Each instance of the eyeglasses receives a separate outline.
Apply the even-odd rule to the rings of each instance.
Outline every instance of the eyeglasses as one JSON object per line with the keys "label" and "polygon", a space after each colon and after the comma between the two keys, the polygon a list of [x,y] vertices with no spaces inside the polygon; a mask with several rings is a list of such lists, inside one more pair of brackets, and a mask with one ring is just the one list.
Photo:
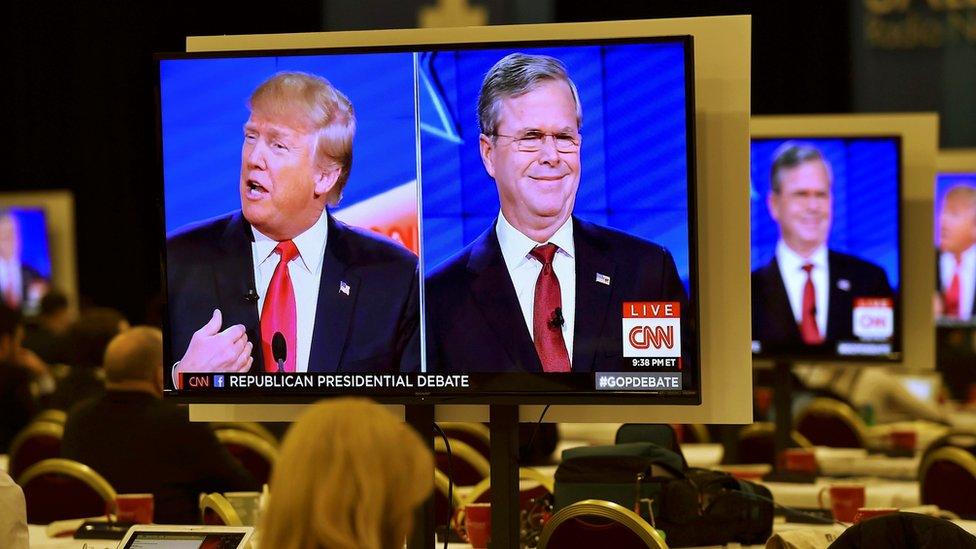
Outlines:
{"label": "eyeglasses", "polygon": [[493,134],[497,137],[502,137],[510,139],[515,143],[518,150],[522,152],[538,152],[543,148],[547,137],[552,137],[555,143],[555,147],[558,152],[565,153],[574,153],[579,151],[581,142],[581,134],[573,132],[547,133],[536,131],[529,131],[524,134],[515,136],[511,135]]}

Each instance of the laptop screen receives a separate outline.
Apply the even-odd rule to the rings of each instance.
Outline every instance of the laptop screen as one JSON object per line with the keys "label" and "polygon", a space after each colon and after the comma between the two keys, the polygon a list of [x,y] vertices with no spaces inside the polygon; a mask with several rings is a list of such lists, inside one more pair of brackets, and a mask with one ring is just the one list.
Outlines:
{"label": "laptop screen", "polygon": [[240,532],[226,533],[163,532],[156,531],[152,532],[134,532],[123,549],[237,549],[243,541],[245,534]]}

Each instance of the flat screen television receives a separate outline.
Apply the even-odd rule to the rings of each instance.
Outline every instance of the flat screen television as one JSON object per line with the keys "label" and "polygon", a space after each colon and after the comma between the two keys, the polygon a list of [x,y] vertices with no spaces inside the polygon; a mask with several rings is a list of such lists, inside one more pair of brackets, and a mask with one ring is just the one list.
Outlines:
{"label": "flat screen television", "polygon": [[[518,33],[529,28],[359,33],[365,39],[340,46],[325,35],[296,49],[289,37],[241,37],[248,46],[158,57],[165,250],[167,392],[193,402],[294,402],[331,394],[366,394],[387,402],[691,404],[702,403],[704,310],[701,262],[702,202],[713,203],[722,192],[698,181],[697,90],[693,32],[650,32],[638,24],[532,26],[541,33]],[[740,228],[725,232],[734,250]],[[715,56],[714,39],[708,39],[706,60]],[[704,134],[721,142],[721,130]],[[729,159],[731,171],[745,164]]]}
{"label": "flat screen television", "polygon": [[928,369],[934,365],[933,334],[913,327],[931,325],[931,259],[920,250],[918,243],[926,237],[931,223],[931,178],[935,166],[936,120],[934,115],[879,114],[875,115],[818,115],[753,117],[751,193],[753,352],[757,361],[899,364],[912,369]]}
{"label": "flat screen television", "polygon": [[74,245],[73,201],[70,193],[63,191],[26,191],[0,193],[0,303],[20,311],[28,317],[39,313],[41,299],[53,288],[67,295],[71,309],[77,307],[77,287]]}
{"label": "flat screen television", "polygon": [[759,357],[897,359],[901,351],[900,293],[901,265],[901,149],[899,136],[816,138],[791,136],[779,138],[752,138],[752,244],[753,350]]}
{"label": "flat screen television", "polygon": [[976,150],[948,150],[940,152],[938,173],[935,186],[935,242],[936,288],[935,311],[938,325],[949,327],[976,327]]}

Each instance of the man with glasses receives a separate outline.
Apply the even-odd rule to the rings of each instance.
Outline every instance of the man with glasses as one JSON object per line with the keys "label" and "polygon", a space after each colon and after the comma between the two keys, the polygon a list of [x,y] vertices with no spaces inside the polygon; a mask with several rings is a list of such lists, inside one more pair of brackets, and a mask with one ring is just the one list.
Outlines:
{"label": "man with glasses", "polygon": [[480,152],[486,171],[496,182],[501,210],[494,225],[451,259],[434,269],[426,281],[428,371],[446,372],[571,372],[620,371],[626,368],[622,359],[621,314],[624,301],[666,301],[686,304],[687,298],[671,254],[659,245],[575,218],[573,212],[581,174],[582,114],[578,91],[561,62],[551,57],[514,53],[498,61],[485,76],[479,95]]}

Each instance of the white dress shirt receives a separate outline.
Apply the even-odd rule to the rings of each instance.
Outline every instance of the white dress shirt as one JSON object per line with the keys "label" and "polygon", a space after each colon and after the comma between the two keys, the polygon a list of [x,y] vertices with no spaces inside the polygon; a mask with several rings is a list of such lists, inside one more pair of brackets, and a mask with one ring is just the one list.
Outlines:
{"label": "white dress shirt", "polygon": [[515,289],[523,316],[530,335],[534,338],[533,328],[535,289],[537,280],[543,264],[529,253],[536,247],[550,242],[559,247],[553,259],[553,268],[559,282],[564,323],[562,327],[563,336],[571,364],[573,353],[573,344],[575,320],[575,252],[572,217],[568,219],[546,243],[536,242],[520,232],[508,222],[500,211],[496,227],[496,233],[504,260]]}
{"label": "white dress shirt", "polygon": [[[288,267],[296,301],[297,339],[296,372],[307,372],[316,313],[324,254],[328,235],[327,214],[323,213],[314,225],[293,239],[300,255],[290,262]],[[271,279],[281,257],[273,251],[279,243],[254,229],[254,240],[252,249],[256,290],[258,294],[258,312],[260,316]]]}
{"label": "white dress shirt", "polygon": [[[976,290],[976,262],[976,245],[969,248],[962,253],[959,269],[960,288],[959,297],[959,319],[970,319],[973,315],[974,290]],[[939,257],[940,265],[940,285],[943,295],[949,287],[956,269],[956,263],[954,255],[948,252],[942,252]]]}
{"label": "white dress shirt", "polygon": [[802,267],[807,264],[813,265],[810,275],[815,291],[816,323],[821,337],[826,337],[829,296],[829,270],[828,253],[826,245],[822,245],[814,251],[809,258],[804,258],[788,247],[783,240],[777,242],[775,256],[786,290],[794,317],[798,325],[801,323],[804,288],[807,280],[807,274]]}
{"label": "white dress shirt", "polygon": [[20,261],[15,258],[8,260],[0,259],[0,302],[2,302],[8,291],[12,291],[19,299],[19,303],[23,303],[24,299],[23,293],[22,268]]}

